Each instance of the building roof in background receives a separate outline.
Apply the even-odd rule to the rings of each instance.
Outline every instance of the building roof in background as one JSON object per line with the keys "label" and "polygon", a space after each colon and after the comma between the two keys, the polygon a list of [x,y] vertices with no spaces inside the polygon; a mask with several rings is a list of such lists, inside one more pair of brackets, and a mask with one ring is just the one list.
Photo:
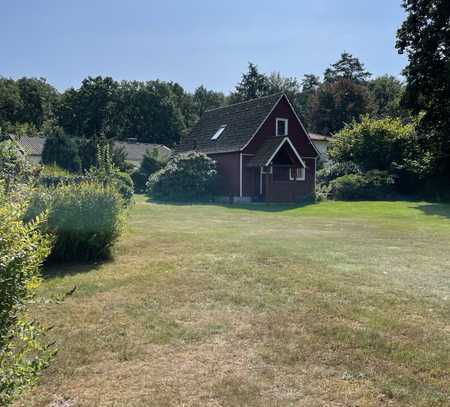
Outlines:
{"label": "building roof in background", "polygon": [[141,162],[146,151],[149,150],[151,151],[155,149],[158,151],[159,156],[163,159],[167,159],[171,153],[171,149],[163,145],[159,144],[133,142],[115,141],[114,146],[119,148],[123,148],[127,154],[127,161]]}
{"label": "building roof in background", "polygon": [[[241,150],[258,129],[258,128],[270,113],[275,105],[282,98],[282,93],[273,95],[206,111],[194,127],[190,133],[177,148],[177,151],[186,151],[195,150],[206,153],[220,153]],[[218,131],[222,126],[224,129],[216,139],[211,139]]]}
{"label": "building roof in background", "polygon": [[27,155],[38,156],[42,155],[42,153],[46,139],[44,137],[34,136],[36,137],[28,136],[18,136],[10,135],[11,139],[17,142]]}
{"label": "building roof in background", "polygon": [[314,141],[329,141],[333,138],[330,136],[328,136],[315,133],[309,133],[309,137]]}
{"label": "building roof in background", "polygon": [[[158,151],[159,155],[162,159],[167,159],[171,153],[171,149],[163,145],[159,144],[143,143],[135,142],[115,141],[114,144],[115,147],[123,148],[127,154],[127,160],[134,162],[141,162],[146,151],[149,150],[151,151],[155,149]],[[34,156],[41,156],[44,146],[46,138],[37,136],[23,136],[19,137],[14,135],[9,135],[9,138],[17,142],[27,155]]]}

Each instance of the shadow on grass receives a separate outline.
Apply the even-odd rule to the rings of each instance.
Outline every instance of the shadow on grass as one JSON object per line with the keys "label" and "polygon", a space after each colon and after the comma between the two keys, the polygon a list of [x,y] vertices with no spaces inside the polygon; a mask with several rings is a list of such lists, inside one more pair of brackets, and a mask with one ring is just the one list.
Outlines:
{"label": "shadow on grass", "polygon": [[231,203],[212,201],[192,201],[188,202],[176,201],[164,201],[147,198],[146,202],[158,205],[185,206],[195,206],[208,205],[222,207],[229,209],[242,209],[251,211],[270,212],[280,212],[310,206],[317,203],[313,201],[307,201],[295,203],[272,203],[262,202],[240,203]]}
{"label": "shadow on grass", "polygon": [[432,203],[428,204],[423,204],[416,207],[417,209],[421,211],[425,214],[428,215],[437,216],[445,218],[450,219],[450,204]]}
{"label": "shadow on grass", "polygon": [[96,271],[103,265],[109,262],[111,260],[107,260],[102,262],[84,263],[56,263],[52,262],[44,265],[42,272],[42,276],[46,279],[50,279],[58,277],[61,277]]}

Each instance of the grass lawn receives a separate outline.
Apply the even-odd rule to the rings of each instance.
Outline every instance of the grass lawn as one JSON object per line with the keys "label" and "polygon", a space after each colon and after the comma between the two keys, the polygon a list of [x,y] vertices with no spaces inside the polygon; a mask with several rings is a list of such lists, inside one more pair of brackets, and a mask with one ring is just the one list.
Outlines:
{"label": "grass lawn", "polygon": [[46,406],[56,400],[67,400],[68,406],[449,406],[450,399],[450,206],[420,202],[327,202],[301,207],[265,205],[240,206],[151,204],[139,195],[130,214],[127,230],[117,248],[114,261],[97,265],[53,268],[44,283],[40,295],[51,298],[77,285],[78,290],[61,304],[41,302],[34,311],[46,324],[55,326],[51,332],[59,347],[57,358],[40,382],[18,406]]}

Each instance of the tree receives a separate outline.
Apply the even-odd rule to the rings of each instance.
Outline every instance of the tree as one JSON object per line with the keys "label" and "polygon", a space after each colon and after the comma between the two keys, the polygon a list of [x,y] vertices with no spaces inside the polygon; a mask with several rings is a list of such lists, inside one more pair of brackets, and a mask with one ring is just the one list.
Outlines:
{"label": "tree", "polygon": [[25,127],[20,125],[24,125],[27,130],[35,129],[40,129],[46,120],[51,120],[54,116],[54,109],[58,102],[59,95],[55,88],[46,83],[45,79],[27,78],[24,77],[16,81],[12,79],[0,78],[0,125],[16,132],[16,128]]}
{"label": "tree", "polygon": [[328,68],[326,70],[324,74],[324,78],[325,82],[333,82],[339,79],[347,79],[353,81],[357,83],[364,83],[370,78],[371,74],[365,70],[364,66],[359,60],[351,54],[343,51],[339,60]]}
{"label": "tree", "polygon": [[48,84],[44,78],[37,79],[35,78],[26,78],[24,77],[16,81],[19,90],[22,103],[16,119],[19,123],[26,123],[33,124],[37,129],[41,128],[45,121],[50,120],[54,118],[54,110],[57,104],[59,95],[55,88]]}
{"label": "tree", "polygon": [[164,82],[156,81],[143,82],[131,81],[123,81],[120,87],[120,102],[119,109],[121,117],[121,121],[117,126],[116,136],[120,139],[125,139],[129,137],[137,138],[140,142],[155,143],[159,143],[171,146],[177,143],[186,132],[185,118],[178,104],[181,98],[174,93],[173,86]]}
{"label": "tree", "polygon": [[44,146],[42,153],[42,160],[43,164],[55,164],[62,168],[66,169],[73,172],[79,172],[81,169],[81,162],[79,154],[79,149],[77,144],[73,139],[68,136],[61,130],[55,130],[53,134],[48,134]]}
{"label": "tree", "polygon": [[284,77],[278,72],[272,72],[267,78],[267,87],[266,94],[269,95],[279,93],[283,93],[287,95],[293,103],[300,93],[301,89],[301,85],[296,78],[288,77]]}
{"label": "tree", "polygon": [[307,93],[313,92],[317,90],[321,83],[320,82],[320,78],[317,76],[313,74],[305,74],[301,82],[302,92]]}
{"label": "tree", "polygon": [[397,34],[397,49],[408,56],[408,64],[403,73],[406,78],[406,90],[402,100],[405,106],[411,109],[413,113],[421,115],[420,126],[423,147],[433,156],[434,178],[442,187],[448,189],[450,185],[450,22],[450,3],[446,0],[403,0],[403,6],[408,14]]}
{"label": "tree", "polygon": [[23,104],[21,97],[19,88],[14,80],[0,77],[0,126],[4,126],[12,123],[16,121],[19,113],[21,111]]}
{"label": "tree", "polygon": [[225,104],[225,95],[221,92],[216,92],[212,90],[207,89],[202,85],[195,89],[193,96],[193,101],[195,112],[198,117],[202,116],[205,111],[211,109],[219,107]]}
{"label": "tree", "polygon": [[250,62],[248,66],[248,72],[243,74],[240,83],[236,87],[234,92],[230,96],[230,102],[234,103],[246,101],[265,96],[268,94],[268,86],[269,86],[267,77],[263,74],[259,72],[257,66]]}
{"label": "tree", "polygon": [[93,137],[97,135],[103,135],[108,138],[115,137],[115,127],[121,122],[122,118],[118,113],[117,106],[119,84],[111,78],[98,76],[98,77],[89,77],[83,80],[81,87],[77,90],[72,88],[66,91],[62,96],[60,106],[58,110],[58,117],[61,125],[67,133],[79,137]]}
{"label": "tree", "polygon": [[383,75],[368,82],[369,93],[370,93],[373,103],[373,113],[378,117],[395,117],[406,116],[405,110],[401,108],[400,104],[401,96],[402,98],[403,87],[402,83],[394,77],[389,75]]}
{"label": "tree", "polygon": [[350,123],[354,120],[358,120],[361,115],[368,113],[371,109],[371,104],[367,86],[356,83],[349,79],[341,79],[331,82],[326,82],[320,86],[316,92],[309,98],[308,105],[308,113],[312,130],[325,134],[332,134],[342,129],[346,123]]}
{"label": "tree", "polygon": [[305,74],[303,78],[300,83],[301,85],[301,92],[297,94],[295,101],[295,107],[302,119],[307,128],[312,128],[312,123],[311,112],[309,108],[310,100],[317,92],[318,89],[321,84],[320,79],[318,76],[311,74]]}

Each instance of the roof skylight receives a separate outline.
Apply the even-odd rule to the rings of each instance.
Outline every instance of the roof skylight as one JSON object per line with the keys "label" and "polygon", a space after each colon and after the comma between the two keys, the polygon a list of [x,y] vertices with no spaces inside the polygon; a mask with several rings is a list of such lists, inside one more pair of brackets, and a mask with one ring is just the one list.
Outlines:
{"label": "roof skylight", "polygon": [[211,140],[217,140],[225,129],[226,127],[226,125],[222,125],[211,138]]}

